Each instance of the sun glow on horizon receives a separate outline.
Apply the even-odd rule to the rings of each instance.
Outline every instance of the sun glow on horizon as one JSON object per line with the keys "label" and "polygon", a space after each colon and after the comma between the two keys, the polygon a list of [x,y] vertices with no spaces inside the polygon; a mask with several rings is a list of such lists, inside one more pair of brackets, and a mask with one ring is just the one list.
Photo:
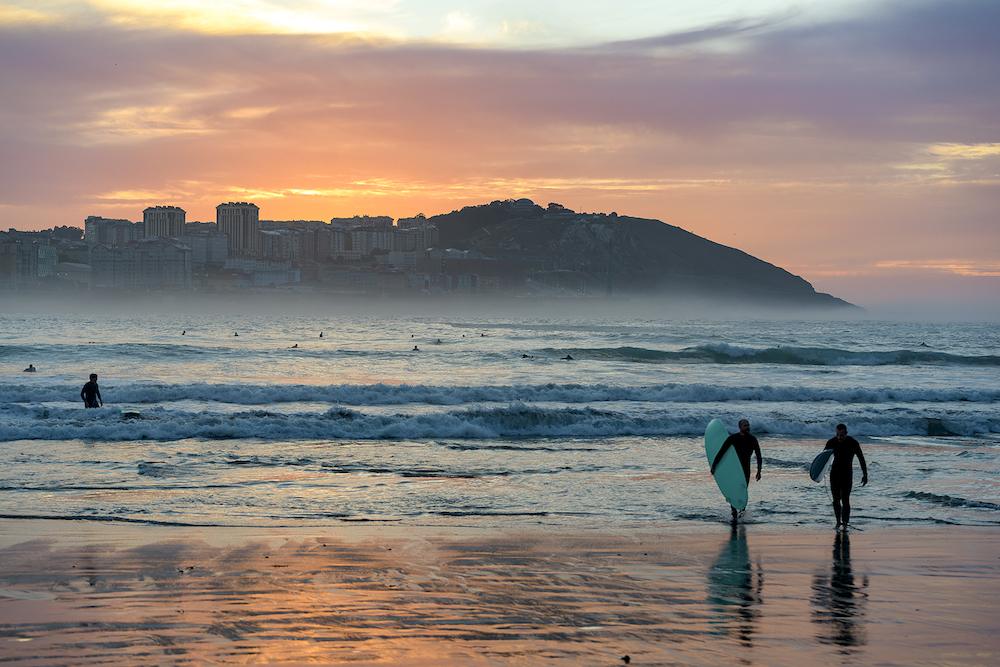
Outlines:
{"label": "sun glow on horizon", "polygon": [[[746,13],[746,3],[739,0],[722,0],[710,5],[692,0],[676,0],[666,12],[660,3],[647,0],[631,0],[624,4],[595,0],[542,4],[529,0],[513,0],[499,5],[491,0],[470,0],[457,9],[451,0],[91,0],[83,4],[58,0],[0,0],[0,20],[11,25],[58,26],[68,25],[109,26],[140,30],[171,30],[220,35],[254,34],[295,35],[342,34],[396,40],[490,45],[507,47],[588,45],[626,41],[679,31],[696,31],[705,26],[724,23],[733,12]],[[754,4],[753,15],[764,18],[801,16],[808,11],[820,16],[835,4],[828,0],[759,0]]]}

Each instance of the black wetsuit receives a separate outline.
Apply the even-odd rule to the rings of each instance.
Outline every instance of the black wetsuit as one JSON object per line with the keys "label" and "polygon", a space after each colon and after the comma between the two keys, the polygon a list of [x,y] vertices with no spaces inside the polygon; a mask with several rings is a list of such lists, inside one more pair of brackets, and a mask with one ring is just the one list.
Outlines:
{"label": "black wetsuit", "polygon": [[96,408],[100,407],[100,401],[102,401],[97,382],[90,381],[84,385],[81,391],[81,397],[84,401],[87,408]]}
{"label": "black wetsuit", "polygon": [[850,516],[850,504],[849,499],[853,484],[853,458],[857,456],[864,475],[867,475],[867,466],[859,444],[852,436],[846,436],[842,442],[835,437],[830,439],[824,449],[832,449],[834,453],[829,475],[835,515],[838,523],[848,524]]}
{"label": "black wetsuit", "polygon": [[729,436],[718,453],[713,464],[713,468],[718,464],[724,454],[731,445],[734,448],[740,460],[748,484],[750,477],[750,462],[752,453],[756,455],[759,470],[762,458],[758,440],[752,435],[748,434],[744,436],[742,433],[738,432]]}

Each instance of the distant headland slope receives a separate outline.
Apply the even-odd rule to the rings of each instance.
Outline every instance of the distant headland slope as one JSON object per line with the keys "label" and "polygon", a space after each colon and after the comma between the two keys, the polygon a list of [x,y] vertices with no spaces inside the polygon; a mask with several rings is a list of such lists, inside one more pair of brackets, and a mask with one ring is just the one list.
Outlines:
{"label": "distant headland slope", "polygon": [[611,284],[615,294],[684,298],[702,297],[758,303],[772,306],[862,309],[834,296],[817,292],[809,282],[781,268],[736,249],[716,243],[661,221],[610,214],[581,214],[554,203],[545,208],[523,199],[492,202],[431,217],[426,220],[439,229],[441,246],[481,252],[490,257],[530,260],[536,258],[551,261],[553,269],[585,276],[595,284]]}

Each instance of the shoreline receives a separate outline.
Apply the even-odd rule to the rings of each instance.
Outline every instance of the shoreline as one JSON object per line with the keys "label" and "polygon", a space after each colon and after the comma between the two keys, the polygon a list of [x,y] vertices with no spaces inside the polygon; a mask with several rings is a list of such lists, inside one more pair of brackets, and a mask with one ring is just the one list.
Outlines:
{"label": "shoreline", "polygon": [[607,295],[534,295],[439,293],[425,294],[419,291],[358,291],[317,289],[313,291],[286,290],[235,292],[164,291],[160,292],[106,292],[86,290],[54,291],[37,290],[5,293],[0,308],[1,314],[96,315],[122,316],[141,315],[181,316],[186,315],[237,316],[264,312],[275,315],[313,317],[405,315],[414,316],[439,315],[473,317],[578,317],[582,308],[603,317],[678,316],[719,320],[747,317],[770,319],[843,320],[872,320],[866,308],[852,304],[831,304],[818,295],[819,302],[802,303],[798,296],[751,299],[707,293],[680,294],[660,293],[638,293]]}
{"label": "shoreline", "polygon": [[520,530],[360,524],[311,529],[179,527],[78,520],[0,519],[0,654],[14,664],[255,664],[451,665],[622,664],[626,654],[633,665],[759,665],[922,664],[989,665],[1000,661],[996,595],[1000,563],[1000,533],[991,528],[948,526],[851,530],[845,534],[816,528],[710,525],[695,531],[667,526],[661,530]]}

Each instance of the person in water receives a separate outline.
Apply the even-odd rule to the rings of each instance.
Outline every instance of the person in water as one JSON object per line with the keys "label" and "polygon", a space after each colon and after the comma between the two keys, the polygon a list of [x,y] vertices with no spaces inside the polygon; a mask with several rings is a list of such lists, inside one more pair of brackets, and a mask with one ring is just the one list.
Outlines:
{"label": "person in water", "polygon": [[[711,467],[711,473],[714,475],[717,466],[726,452],[730,447],[734,448],[742,465],[748,485],[750,477],[750,459],[752,454],[756,455],[757,468],[755,480],[759,481],[761,477],[762,456],[758,441],[750,432],[750,426],[747,419],[741,419],[738,424],[739,431],[729,436],[720,449]],[[738,521],[738,512],[735,507],[731,507],[732,513],[732,519],[734,523]]]}
{"label": "person in water", "polygon": [[98,377],[97,374],[90,374],[90,381],[83,386],[80,395],[84,402],[86,408],[95,408],[103,406],[103,401],[99,389],[97,381]]}
{"label": "person in water", "polygon": [[23,372],[36,372],[36,368],[32,365],[34,364],[28,364],[30,365],[26,368],[25,368]]}
{"label": "person in water", "polygon": [[863,475],[861,482],[864,487],[868,481],[866,461],[857,440],[847,435],[847,426],[839,423],[836,427],[836,436],[827,442],[825,449],[833,449],[833,461],[831,465],[829,474],[834,512],[836,520],[836,528],[846,528],[849,522],[851,510],[849,499],[853,483],[853,459],[856,455]]}

